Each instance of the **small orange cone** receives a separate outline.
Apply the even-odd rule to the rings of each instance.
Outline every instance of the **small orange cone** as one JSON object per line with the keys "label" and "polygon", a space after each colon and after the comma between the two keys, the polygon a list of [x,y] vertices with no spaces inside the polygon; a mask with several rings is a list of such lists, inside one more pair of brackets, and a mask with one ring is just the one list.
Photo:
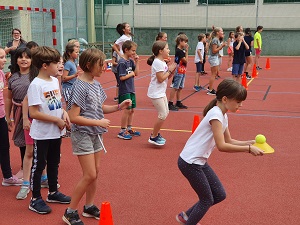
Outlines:
{"label": "small orange cone", "polygon": [[252,78],[256,78],[258,74],[256,68],[256,64],[253,65],[252,74]]}
{"label": "small orange cone", "polygon": [[112,213],[111,210],[110,203],[108,202],[103,202],[101,206],[101,210],[100,217],[99,225],[113,225]]}
{"label": "small orange cone", "polygon": [[194,133],[194,132],[200,123],[200,119],[199,115],[194,115],[194,117],[192,129],[192,133]]}
{"label": "small orange cone", "polygon": [[267,70],[271,69],[270,64],[270,59],[268,57],[266,63],[266,68]]}
{"label": "small orange cone", "polygon": [[246,77],[246,76],[245,72],[242,76],[242,82],[241,82],[243,86],[244,86],[247,91],[248,89]]}

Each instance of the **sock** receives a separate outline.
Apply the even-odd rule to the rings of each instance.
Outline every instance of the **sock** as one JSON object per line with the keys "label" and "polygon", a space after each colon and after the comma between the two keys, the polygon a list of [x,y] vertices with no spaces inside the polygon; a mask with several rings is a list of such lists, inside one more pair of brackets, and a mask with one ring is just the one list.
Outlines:
{"label": "sock", "polygon": [[44,181],[48,179],[47,176],[47,174],[45,174],[41,176],[41,181]]}
{"label": "sock", "polygon": [[126,128],[121,128],[121,132],[125,132],[126,130]]}
{"label": "sock", "polygon": [[93,204],[87,204],[89,205],[84,205],[85,209],[87,209],[93,206]]}
{"label": "sock", "polygon": [[169,105],[173,105],[173,102],[171,101],[169,101]]}
{"label": "sock", "polygon": [[30,184],[30,182],[28,181],[23,181],[22,186],[29,186]]}
{"label": "sock", "polygon": [[246,73],[246,76],[248,76],[248,72],[244,72]]}
{"label": "sock", "polygon": [[67,209],[67,213],[72,213],[76,211],[77,210],[72,209],[68,207]]}
{"label": "sock", "polygon": [[128,125],[127,128],[127,130],[132,130],[132,126],[130,125]]}

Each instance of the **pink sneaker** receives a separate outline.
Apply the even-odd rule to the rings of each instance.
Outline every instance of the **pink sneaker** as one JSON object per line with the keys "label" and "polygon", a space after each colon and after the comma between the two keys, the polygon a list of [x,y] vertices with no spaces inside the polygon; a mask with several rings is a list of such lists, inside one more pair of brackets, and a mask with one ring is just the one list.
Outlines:
{"label": "pink sneaker", "polygon": [[23,182],[22,179],[18,179],[14,174],[11,178],[3,178],[2,185],[5,186],[21,186]]}
{"label": "pink sneaker", "polygon": [[[188,219],[188,217],[185,212],[182,211],[182,212],[177,215],[176,216],[177,223],[178,221],[179,223],[184,225],[184,223],[185,225]],[[198,225],[202,225],[199,223],[195,224]]]}

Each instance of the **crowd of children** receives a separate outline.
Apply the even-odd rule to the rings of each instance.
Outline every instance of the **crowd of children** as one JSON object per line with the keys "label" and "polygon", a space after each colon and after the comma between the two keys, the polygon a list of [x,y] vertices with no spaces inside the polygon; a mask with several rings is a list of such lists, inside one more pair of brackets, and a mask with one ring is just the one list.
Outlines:
{"label": "crowd of children", "polygon": [[[87,49],[79,56],[79,42],[71,39],[67,44],[63,56],[54,48],[38,45],[33,42],[27,43],[27,47],[16,49],[14,58],[12,74],[8,80],[7,98],[2,97],[6,81],[3,71],[7,53],[0,47],[0,160],[3,177],[2,186],[21,186],[17,199],[25,199],[31,189],[32,195],[28,209],[40,214],[49,214],[51,210],[47,203],[57,203],[70,204],[62,218],[66,224],[84,225],[78,214],[78,203],[86,193],[82,216],[99,219],[100,211],[94,203],[97,185],[101,149],[106,151],[103,142],[103,136],[110,124],[109,120],[104,118],[104,114],[123,110],[120,125],[121,129],[117,137],[124,140],[131,140],[133,136],[141,136],[140,132],[133,129],[133,117],[137,102],[134,81],[139,72],[139,57],[137,53],[137,45],[133,40],[129,23],[119,23],[116,29],[120,36],[112,47],[112,71],[115,75],[117,83],[115,99],[119,104],[105,105],[106,95],[101,85],[95,78],[100,77],[105,67],[105,56],[99,49]],[[215,146],[222,152],[248,152],[254,155],[263,155],[262,151],[252,145],[254,141],[238,141],[231,138],[228,128],[227,111],[235,112],[246,98],[247,92],[240,83],[241,75],[245,72],[249,80],[251,77],[248,72],[252,63],[251,48],[254,42],[257,67],[262,44],[261,37],[262,26],[258,26],[256,35],[252,38],[250,27],[246,29],[244,35],[242,26],[238,26],[235,32],[230,32],[228,40],[224,42],[224,33],[222,27],[214,27],[211,33],[199,34],[194,59],[196,70],[194,89],[197,92],[203,89],[207,90],[207,94],[216,96],[203,111],[204,118],[194,133],[187,142],[178,159],[178,166],[183,175],[187,178],[199,197],[199,201],[189,209],[178,214],[175,219],[182,224],[196,225],[211,206],[224,200],[226,195],[220,181],[207,162]],[[157,119],[154,124],[148,142],[155,145],[161,146],[166,144],[166,139],[161,136],[160,131],[170,111],[189,108],[182,101],[181,93],[185,83],[189,53],[188,36],[180,32],[175,39],[176,46],[174,63],[170,60],[167,33],[159,32],[152,47],[152,56],[146,61],[151,67],[151,75],[147,94],[158,113]],[[73,154],[77,156],[83,175],[76,185],[71,197],[59,192],[58,178],[60,159],[60,146],[66,130],[70,132]],[[9,155],[9,131],[13,131],[12,137],[15,145],[20,148],[21,160],[21,169],[17,176],[12,174]],[[232,71],[232,79],[225,79],[218,85],[217,92],[214,88],[214,81],[220,77],[219,72],[223,54],[223,48],[228,45],[227,51],[230,61],[227,71]],[[206,74],[204,67],[207,53],[211,71],[209,86],[200,85],[200,77]],[[41,187],[50,188],[45,202],[41,194]],[[168,79],[173,77],[172,86],[168,101],[167,94]],[[78,77],[77,68],[78,64],[84,73]],[[61,76],[62,95],[57,76]],[[62,96],[66,102],[67,109],[63,109]],[[13,112],[14,128],[11,119],[11,112]]]}

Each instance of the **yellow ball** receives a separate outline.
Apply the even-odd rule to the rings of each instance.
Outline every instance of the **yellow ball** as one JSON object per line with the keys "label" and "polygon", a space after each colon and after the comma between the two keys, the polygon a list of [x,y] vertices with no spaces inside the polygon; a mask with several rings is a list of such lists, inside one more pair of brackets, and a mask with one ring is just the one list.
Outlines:
{"label": "yellow ball", "polygon": [[258,134],[255,138],[256,143],[262,144],[266,142],[266,137],[264,135],[260,134]]}

